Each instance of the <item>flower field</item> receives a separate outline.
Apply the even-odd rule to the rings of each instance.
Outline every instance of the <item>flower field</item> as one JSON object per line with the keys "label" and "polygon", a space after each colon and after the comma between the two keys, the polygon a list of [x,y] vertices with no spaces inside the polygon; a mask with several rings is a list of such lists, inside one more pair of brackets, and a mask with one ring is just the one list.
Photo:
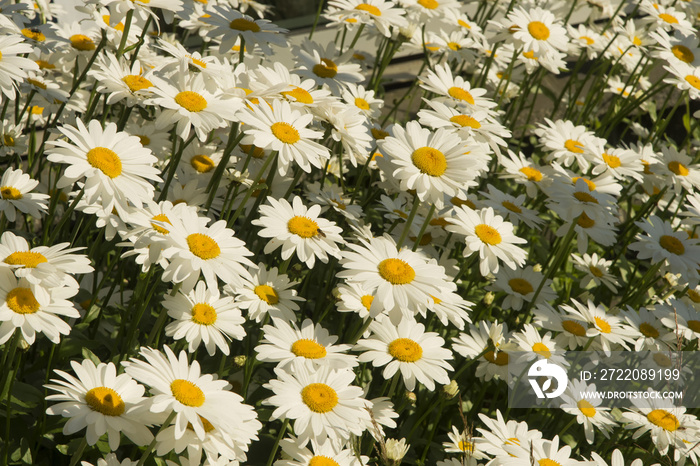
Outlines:
{"label": "flower field", "polygon": [[[699,0],[326,0],[304,37],[270,22],[271,7],[253,0],[83,0],[73,13],[47,0],[0,0],[0,465],[139,466],[243,465],[264,466],[552,466],[697,465],[700,452],[699,408],[646,398],[618,408],[581,396],[595,384],[582,378],[570,380],[558,406],[519,408],[510,403],[508,382],[514,360],[560,364],[565,352],[695,353],[700,339],[700,53]],[[700,392],[691,373],[684,375],[688,392]],[[670,366],[655,357],[661,375]]]}

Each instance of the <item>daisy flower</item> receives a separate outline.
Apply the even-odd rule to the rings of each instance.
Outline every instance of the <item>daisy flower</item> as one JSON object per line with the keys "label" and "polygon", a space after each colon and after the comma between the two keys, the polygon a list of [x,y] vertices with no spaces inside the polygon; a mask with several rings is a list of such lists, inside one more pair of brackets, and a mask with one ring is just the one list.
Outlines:
{"label": "daisy flower", "polygon": [[663,59],[671,65],[681,63],[696,66],[700,65],[700,45],[698,39],[695,34],[686,35],[680,32],[670,35],[662,29],[658,29],[651,33],[650,37],[656,41],[658,46],[657,51],[652,51],[652,55]]}
{"label": "daisy flower", "polygon": [[226,227],[226,221],[220,220],[209,226],[191,209],[182,209],[179,216],[170,218],[170,223],[156,223],[163,228],[167,229],[170,233],[166,236],[167,244],[162,253],[169,262],[163,273],[162,280],[177,283],[183,283],[183,292],[188,292],[193,289],[200,276],[203,275],[209,289],[218,289],[217,277],[226,283],[241,287],[244,279],[252,279],[246,267],[254,267],[253,263],[245,256],[253,255],[246,247],[244,242],[234,236],[234,231]]}
{"label": "daisy flower", "polygon": [[610,408],[601,407],[602,398],[594,396],[584,396],[585,393],[595,394],[597,392],[595,384],[588,385],[583,381],[574,379],[569,381],[566,391],[561,397],[561,403],[560,408],[567,413],[576,416],[576,421],[584,426],[584,430],[586,441],[591,445],[594,440],[594,427],[601,431],[607,439],[609,435],[617,425],[610,412]]}
{"label": "daisy flower", "polygon": [[309,269],[314,268],[316,257],[322,262],[327,264],[329,255],[340,258],[340,250],[337,245],[345,242],[340,234],[343,230],[332,222],[319,217],[321,209],[320,205],[315,205],[310,208],[304,206],[300,197],[295,196],[291,204],[285,199],[277,200],[271,197],[267,199],[270,205],[260,206],[261,218],[252,221],[253,224],[264,228],[257,234],[264,238],[271,238],[267,243],[263,251],[267,254],[281,247],[282,260],[287,260],[295,252],[299,260],[305,263]]}
{"label": "daisy flower", "polygon": [[0,63],[0,89],[7,99],[14,99],[16,94],[16,89],[21,82],[27,77],[27,71],[38,71],[40,67],[34,62],[23,56],[32,52],[33,48],[31,44],[27,43],[21,35],[17,34],[9,34],[0,38],[0,48],[3,54]]}
{"label": "daisy flower", "polygon": [[150,73],[142,71],[142,64],[137,60],[130,67],[126,60],[119,59],[107,51],[104,55],[99,55],[97,61],[98,65],[89,71],[89,75],[96,79],[98,92],[108,94],[106,102],[109,106],[126,98],[126,105],[132,107],[137,104],[142,104],[144,100],[152,96],[153,84],[150,79]]}
{"label": "daisy flower", "polygon": [[387,380],[400,371],[406,388],[410,391],[415,390],[416,380],[424,385],[431,391],[435,391],[435,382],[444,385],[449,384],[450,380],[447,371],[454,370],[447,360],[452,360],[452,355],[449,349],[443,348],[445,340],[434,332],[425,332],[425,327],[410,318],[403,318],[397,327],[388,319],[372,322],[369,327],[372,333],[369,339],[361,339],[353,350],[362,352],[359,357],[360,362],[371,362],[374,367],[386,366],[381,375]]}
{"label": "daisy flower", "polygon": [[520,48],[537,53],[542,52],[566,51],[568,47],[568,39],[566,29],[556,19],[555,15],[550,11],[537,7],[527,11],[519,6],[513,10],[507,17],[507,22],[511,25],[508,31],[512,33],[512,38],[516,43],[518,48]]}
{"label": "daisy flower", "polygon": [[[686,408],[682,406],[674,407],[670,400],[663,398],[649,387],[650,397],[634,397],[632,401],[635,407],[623,413],[622,418],[626,429],[636,429],[632,437],[635,440],[650,431],[652,441],[661,455],[666,455],[670,446],[676,449],[684,449],[682,431],[697,431],[700,424],[695,416],[686,413]],[[650,396],[655,394],[658,396]]]}
{"label": "daisy flower", "polygon": [[676,63],[663,67],[668,71],[673,75],[673,76],[664,80],[664,82],[674,85],[681,91],[688,91],[690,98],[696,101],[700,96],[700,72],[696,67],[683,63]]}
{"label": "daisy flower", "polygon": [[686,273],[696,271],[700,266],[700,241],[696,238],[689,238],[685,231],[675,231],[670,223],[662,220],[655,215],[651,215],[644,221],[634,222],[646,235],[638,234],[636,237],[637,241],[628,246],[629,250],[637,251],[637,257],[642,260],[651,258],[652,263],[656,264],[663,261],[668,265],[672,273]]}
{"label": "daisy flower", "polygon": [[247,47],[260,46],[265,55],[272,54],[271,44],[286,48],[287,42],[283,35],[287,30],[279,27],[267,20],[261,19],[255,19],[231,8],[223,5],[215,5],[207,9],[208,16],[201,20],[206,24],[213,26],[207,33],[208,37],[214,38],[220,41],[219,53],[223,54],[232,48],[241,37]]}
{"label": "daisy flower", "polygon": [[163,306],[175,321],[167,325],[165,329],[166,336],[173,337],[176,341],[185,338],[188,343],[188,352],[193,353],[203,341],[209,355],[213,356],[217,347],[227,356],[230,352],[228,340],[233,339],[241,340],[246,336],[242,325],[245,321],[239,309],[234,303],[232,297],[221,297],[217,288],[207,288],[206,283],[199,281],[195,289],[186,294],[180,291],[176,296],[165,295]]}
{"label": "daisy flower", "polygon": [[305,319],[299,328],[295,323],[289,323],[280,319],[273,319],[273,325],[267,325],[263,327],[264,337],[255,349],[259,361],[276,363],[278,368],[289,370],[294,360],[303,365],[310,371],[322,366],[328,366],[335,369],[352,368],[358,364],[356,358],[345,353],[352,347],[348,345],[334,345],[339,338],[331,334],[319,324],[315,324],[309,319]]}
{"label": "daisy flower", "polygon": [[360,245],[348,244],[340,263],[345,270],[338,273],[337,277],[346,279],[350,283],[359,283],[377,302],[376,309],[373,301],[369,310],[379,312],[385,311],[394,316],[394,321],[398,323],[402,316],[410,317],[426,309],[431,304],[432,296],[440,297],[444,289],[448,287],[449,281],[443,267],[436,264],[421,252],[414,252],[405,248],[398,250],[392,238],[386,236],[367,240],[360,238]]}
{"label": "daisy flower", "polygon": [[223,290],[235,295],[236,302],[239,307],[248,311],[248,319],[260,322],[268,315],[274,318],[283,319],[293,323],[297,320],[295,312],[299,310],[298,302],[304,302],[305,299],[297,295],[297,291],[293,288],[297,284],[289,280],[288,275],[278,273],[278,269],[274,267],[268,270],[263,262],[258,264],[258,269],[252,273],[251,279],[246,281],[242,286],[234,288],[228,285]]}
{"label": "daisy flower", "polygon": [[422,80],[421,87],[440,96],[444,96],[445,99],[455,105],[465,106],[469,109],[474,110],[486,110],[496,106],[495,102],[483,96],[488,92],[484,89],[478,88],[471,88],[470,83],[459,76],[453,76],[448,64],[435,65],[435,71],[428,70],[427,74]]}
{"label": "daisy flower", "polygon": [[471,325],[469,333],[461,333],[453,342],[452,347],[455,352],[466,358],[473,359],[479,356],[479,364],[476,370],[476,377],[487,382],[495,377],[505,381],[508,374],[509,353],[517,350],[517,346],[510,342],[510,336],[506,323],[480,321],[478,325]]}
{"label": "daisy flower", "polygon": [[153,396],[149,399],[149,408],[152,413],[168,415],[174,411],[175,439],[181,438],[190,424],[200,439],[205,439],[206,431],[204,421],[220,429],[234,428],[238,424],[245,424],[250,430],[246,444],[257,438],[256,433],[262,427],[253,408],[242,403],[244,398],[229,390],[231,386],[226,380],[217,380],[215,375],[201,374],[200,365],[196,360],[190,366],[185,352],[181,351],[178,358],[168,346],[164,346],[165,354],[152,348],[142,347],[139,353],[146,361],[133,358],[122,363],[128,375],[148,386]]}
{"label": "daisy flower", "polygon": [[609,354],[613,345],[620,345],[627,349],[630,342],[634,341],[634,336],[622,317],[609,314],[605,310],[601,305],[596,305],[589,299],[585,305],[572,298],[570,302],[574,304],[575,308],[567,305],[562,305],[561,309],[577,320],[587,323],[588,327],[586,331],[586,336],[596,338],[594,341],[601,347],[606,354]]}
{"label": "daisy flower", "polygon": [[34,343],[37,333],[43,333],[53,344],[58,344],[62,335],[68,335],[72,328],[58,316],[74,318],[79,318],[80,314],[69,299],[78,293],[78,287],[67,286],[53,287],[40,293],[36,293],[37,287],[32,288],[25,278],[17,279],[8,269],[0,269],[0,344],[4,344],[10,339],[17,328],[21,332],[23,339],[30,345]]}
{"label": "daisy flower", "polygon": [[543,219],[539,218],[536,211],[523,207],[526,200],[525,194],[515,197],[501,191],[490,184],[488,186],[488,192],[479,192],[487,198],[481,203],[488,207],[492,207],[496,212],[512,222],[514,226],[518,226],[519,222],[523,221],[528,227],[539,230],[539,224],[544,223]]}
{"label": "daisy flower", "polygon": [[0,269],[9,269],[19,278],[24,278],[30,283],[35,294],[42,295],[47,298],[46,290],[53,287],[68,286],[77,288],[79,283],[70,275],[90,273],[94,270],[90,264],[90,260],[86,255],[73,253],[85,248],[72,248],[66,249],[71,243],[62,243],[50,247],[44,246],[39,246],[30,249],[29,243],[25,239],[6,230],[0,238]]}
{"label": "daisy flower", "polygon": [[71,366],[77,378],[61,370],[53,371],[64,379],[52,379],[45,387],[58,393],[46,397],[47,401],[59,401],[47,409],[47,414],[70,418],[63,428],[63,435],[71,435],[85,428],[87,445],[94,445],[106,433],[108,437],[109,449],[116,450],[119,446],[122,431],[135,445],[147,445],[154,438],[148,428],[151,416],[144,407],[144,396],[145,388],[126,374],[117,375],[116,366],[112,363],[100,363],[96,366],[91,360],[85,359],[80,363],[71,360]]}
{"label": "daisy flower", "polygon": [[49,197],[48,195],[39,193],[32,193],[31,191],[38,186],[39,182],[34,180],[20,169],[14,169],[8,166],[0,179],[0,211],[10,222],[14,222],[16,218],[16,210],[38,219],[47,209],[46,201]]}
{"label": "daisy flower", "polygon": [[334,95],[340,95],[346,84],[362,82],[363,78],[360,65],[350,62],[353,50],[349,50],[341,55],[337,52],[335,42],[331,41],[327,43],[325,47],[315,42],[305,40],[300,47],[294,48],[297,68],[296,73],[303,77],[312,79],[320,86],[327,86]]}
{"label": "daisy flower", "polygon": [[341,21],[355,20],[356,23],[363,24],[370,24],[377,28],[378,32],[387,37],[391,37],[391,28],[397,30],[408,25],[408,23],[405,18],[405,10],[399,7],[393,2],[381,0],[332,0],[328,2],[328,12],[325,14],[330,17],[337,17]]}
{"label": "daisy flower", "polygon": [[567,366],[568,364],[561,353],[562,349],[558,347],[556,343],[551,337],[551,333],[547,332],[543,337],[534,325],[530,324],[526,324],[522,331],[518,332],[513,335],[513,343],[519,346],[519,350],[523,352],[517,356],[517,363],[520,364],[537,359],[547,359],[552,362],[562,366]]}
{"label": "daisy flower", "polygon": [[508,156],[503,155],[499,157],[499,164],[504,167],[505,173],[500,174],[500,177],[506,179],[512,179],[518,184],[525,185],[527,195],[531,198],[537,197],[538,187],[541,186],[542,181],[548,179],[540,167],[531,160],[528,160],[522,152],[515,153],[508,149]]}
{"label": "daisy flower", "polygon": [[[663,351],[673,346],[677,343],[676,330],[676,316],[670,308],[663,305],[653,311],[643,307],[635,310],[629,306],[619,313],[636,332],[634,346],[636,351]],[[669,324],[670,331],[664,328],[663,317],[668,325]],[[680,317],[678,329],[682,332],[687,329],[680,329],[680,323],[684,317]],[[672,311],[669,316],[668,310]]]}
{"label": "daisy flower", "polygon": [[543,434],[537,429],[530,430],[526,421],[518,422],[512,419],[506,422],[500,410],[496,409],[496,418],[493,419],[483,414],[479,413],[479,418],[487,428],[477,428],[477,430],[483,436],[475,439],[475,448],[492,456],[503,456],[508,455],[504,449],[505,445],[512,448],[519,447],[526,451],[530,451],[530,445],[540,440]]}
{"label": "daisy flower", "polygon": [[289,419],[294,421],[293,425],[294,433],[299,437],[298,446],[303,447],[312,439],[322,442],[328,439],[332,441],[348,441],[351,435],[361,436],[365,430],[370,429],[371,421],[367,408],[371,408],[371,402],[363,398],[363,390],[359,387],[351,385],[355,377],[354,371],[348,369],[334,370],[328,367],[322,367],[310,372],[304,365],[294,364],[291,372],[275,367],[276,378],[262,386],[275,394],[262,403],[275,407],[270,419]]}
{"label": "daisy flower", "polygon": [[673,298],[666,303],[660,306],[655,310],[662,324],[673,332],[674,339],[670,342],[675,343],[676,336],[681,337],[689,341],[700,339],[700,311],[680,300]]}
{"label": "daisy flower", "polygon": [[[512,270],[504,268],[499,271],[496,275],[496,280],[493,285],[486,288],[493,291],[504,291],[508,294],[501,305],[502,309],[512,309],[516,311],[521,309],[525,301],[531,302],[537,289],[545,276],[540,272],[535,272],[533,266],[529,266],[525,269],[519,268]],[[550,301],[556,298],[556,294],[552,288],[552,279],[547,279],[540,291],[534,304],[535,305],[545,301]]]}
{"label": "daisy flower", "polygon": [[139,138],[117,130],[116,123],[108,123],[103,130],[100,120],[91,120],[87,127],[80,119],[76,119],[77,127],[69,125],[59,127],[59,131],[67,137],[67,141],[62,139],[48,142],[54,147],[48,150],[48,161],[69,164],[57,184],[58,189],[71,186],[77,182],[84,182],[84,200],[91,205],[100,201],[105,211],[115,208],[121,217],[128,217],[129,204],[140,208],[145,201],[153,199],[155,189],[150,181],[162,182],[159,171],[154,165],[158,160],[150,151],[141,145]]}
{"label": "daisy flower", "polygon": [[651,22],[657,27],[666,30],[678,31],[687,35],[695,34],[696,30],[688,19],[686,14],[677,10],[671,6],[665,6],[654,2],[650,0],[643,0],[640,4],[640,9],[644,12],[648,14],[647,21]]}
{"label": "daisy flower", "polygon": [[309,446],[312,448],[300,446],[298,439],[292,437],[284,439],[279,443],[286,458],[275,462],[273,466],[306,466],[310,465],[333,466],[360,466],[365,464],[369,459],[365,456],[361,456],[359,461],[353,450],[347,447],[342,447],[338,444],[331,441],[319,442],[312,439]]}
{"label": "daisy flower", "polygon": [[597,286],[603,285],[615,293],[619,284],[615,277],[608,271],[613,261],[607,261],[595,253],[591,255],[587,254],[580,256],[572,253],[571,257],[574,261],[574,267],[586,274],[585,279],[579,284],[583,288],[587,288],[592,282]]}
{"label": "daisy flower", "polygon": [[305,172],[309,173],[312,165],[318,168],[322,168],[322,160],[327,160],[330,156],[327,148],[313,141],[321,137],[321,132],[306,128],[313,121],[313,115],[308,113],[303,114],[293,109],[287,101],[274,100],[271,107],[266,104],[253,105],[246,108],[237,115],[246,126],[244,130],[246,135],[240,143],[255,146],[265,150],[271,150],[279,152],[278,165],[279,174],[283,175],[288,171],[292,162],[296,162]]}
{"label": "daisy flower", "polygon": [[700,164],[691,164],[693,159],[683,150],[679,151],[672,146],[665,144],[661,146],[662,158],[661,163],[653,166],[659,170],[654,170],[654,173],[664,176],[672,181],[674,193],[678,194],[683,188],[692,193],[700,187]]}
{"label": "daisy flower", "polygon": [[559,346],[573,350],[580,346],[584,346],[588,342],[587,329],[588,326],[581,315],[557,311],[550,305],[545,302],[535,307],[534,318],[534,322],[536,326],[542,327],[560,333],[556,336],[555,340]]}
{"label": "daisy flower", "polygon": [[198,137],[202,141],[206,140],[210,131],[226,126],[228,121],[233,121],[236,117],[236,113],[243,105],[243,100],[219,93],[214,94],[207,90],[203,77],[198,75],[188,79],[186,73],[177,73],[178,78],[176,82],[170,82],[154,77],[151,91],[155,96],[148,102],[162,108],[155,122],[157,129],[166,128],[173,124],[177,125],[177,134],[185,141],[188,137],[193,126]]}
{"label": "daisy flower", "polygon": [[440,128],[433,132],[420,126],[417,121],[407,122],[406,129],[396,124],[392,129],[393,135],[378,142],[383,155],[380,164],[387,176],[399,182],[403,191],[414,190],[421,201],[428,202],[442,209],[445,196],[452,197],[465,192],[478,172],[477,160],[465,156],[465,147],[459,138],[455,138],[452,131]]}
{"label": "daisy flower", "polygon": [[467,207],[463,206],[454,209],[454,216],[448,220],[447,231],[454,232],[465,236],[466,245],[463,256],[467,257],[475,252],[479,252],[480,262],[480,272],[484,277],[490,273],[497,273],[499,269],[499,259],[512,269],[524,265],[527,253],[515,245],[528,242],[524,239],[513,235],[513,225],[509,222],[505,222],[501,216],[495,214],[491,207],[475,211]]}
{"label": "daisy flower", "polygon": [[463,455],[470,459],[477,460],[488,458],[485,454],[477,449],[475,439],[469,435],[467,431],[458,429],[454,424],[448,434],[449,442],[443,442],[442,446],[446,453],[458,453]]}
{"label": "daisy flower", "polygon": [[527,451],[520,446],[506,445],[503,447],[505,451],[510,456],[501,456],[496,458],[491,464],[495,466],[529,466],[534,462],[539,465],[548,465],[555,464],[563,466],[579,466],[580,462],[570,457],[572,448],[566,445],[559,449],[559,437],[555,436],[551,441],[547,440],[535,440],[531,442],[530,447]]}
{"label": "daisy flower", "polygon": [[597,152],[592,160],[593,166],[592,175],[607,174],[612,175],[615,179],[623,180],[627,177],[632,178],[638,181],[642,181],[644,168],[640,155],[636,152],[629,149],[621,148],[616,148],[612,149],[608,149],[598,155]]}
{"label": "daisy flower", "polygon": [[542,124],[534,131],[540,138],[540,143],[549,154],[551,158],[562,163],[566,167],[571,166],[575,160],[580,170],[587,171],[595,153],[603,153],[604,140],[597,137],[583,125],[576,126],[570,121],[558,120],[554,122],[545,118],[546,125]]}

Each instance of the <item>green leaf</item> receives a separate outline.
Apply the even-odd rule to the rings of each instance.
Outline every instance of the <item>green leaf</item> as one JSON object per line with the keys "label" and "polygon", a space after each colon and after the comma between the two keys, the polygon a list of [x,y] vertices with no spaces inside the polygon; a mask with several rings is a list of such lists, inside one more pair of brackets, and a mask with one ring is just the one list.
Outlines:
{"label": "green leaf", "polygon": [[83,346],[82,350],[82,354],[84,359],[88,359],[92,361],[95,365],[97,365],[101,363],[100,359],[88,348]]}

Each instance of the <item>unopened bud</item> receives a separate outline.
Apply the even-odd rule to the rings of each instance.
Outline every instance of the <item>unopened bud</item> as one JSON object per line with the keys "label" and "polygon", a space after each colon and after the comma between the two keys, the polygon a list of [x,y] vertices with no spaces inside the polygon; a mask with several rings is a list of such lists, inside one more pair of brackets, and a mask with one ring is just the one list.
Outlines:
{"label": "unopened bud", "polygon": [[533,271],[536,272],[541,272],[542,270],[542,265],[538,263],[533,266]]}
{"label": "unopened bud", "polygon": [[233,361],[234,366],[239,369],[244,368],[247,360],[247,359],[246,355],[237,355],[239,356],[234,356]]}
{"label": "unopened bud", "polygon": [[415,405],[417,401],[417,397],[415,393],[407,390],[404,395],[405,399],[412,405]]}
{"label": "unopened bud", "polygon": [[19,338],[17,342],[17,346],[19,350],[24,351],[26,351],[31,346],[20,332]]}
{"label": "unopened bud", "polygon": [[449,384],[443,386],[443,393],[446,398],[447,399],[451,399],[455,397],[458,393],[459,391],[459,387],[456,381],[455,380],[451,380]]}
{"label": "unopened bud", "polygon": [[486,293],[483,299],[483,303],[487,306],[491,305],[493,302],[495,298],[495,293],[494,293],[490,291]]}
{"label": "unopened bud", "polygon": [[341,299],[341,295],[340,291],[338,287],[334,287],[332,291],[332,295],[336,300],[340,300]]}
{"label": "unopened bud", "polygon": [[403,438],[399,440],[393,439],[387,439],[385,444],[386,452],[386,457],[390,462],[390,464],[397,466],[399,465],[406,454],[408,450],[410,445],[406,444],[405,438]]}

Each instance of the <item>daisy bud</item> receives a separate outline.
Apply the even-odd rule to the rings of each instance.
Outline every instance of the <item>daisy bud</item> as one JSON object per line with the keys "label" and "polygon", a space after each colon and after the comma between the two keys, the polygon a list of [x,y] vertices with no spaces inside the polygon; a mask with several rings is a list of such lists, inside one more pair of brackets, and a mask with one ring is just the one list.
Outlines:
{"label": "daisy bud", "polygon": [[17,342],[18,349],[22,351],[25,351],[31,346],[23,336],[20,332],[19,338]]}
{"label": "daisy bud", "polygon": [[233,358],[233,362],[234,366],[238,369],[240,369],[244,368],[246,363],[247,359],[246,355],[238,355]]}
{"label": "daisy bud", "polygon": [[411,39],[415,33],[416,27],[417,29],[417,24],[413,23],[409,23],[409,25],[405,27],[400,28],[399,33],[398,39],[405,42],[411,40]]}
{"label": "daisy bud", "polygon": [[337,301],[341,299],[341,293],[338,287],[335,287],[331,292],[333,297],[337,300]]}
{"label": "daisy bud", "polygon": [[451,399],[455,397],[458,393],[459,391],[459,387],[456,381],[455,380],[451,380],[449,384],[443,386],[443,394],[446,398],[447,399]]}
{"label": "daisy bud", "polygon": [[415,393],[407,390],[404,395],[405,398],[408,403],[414,406],[416,406],[415,405],[417,401],[417,397]]}
{"label": "daisy bud", "polygon": [[538,263],[533,266],[533,271],[536,272],[541,272],[542,270],[542,265]]}
{"label": "daisy bud", "polygon": [[492,304],[495,298],[495,293],[490,291],[486,293],[483,299],[483,301],[484,305],[489,306]]}
{"label": "daisy bud", "polygon": [[389,462],[392,466],[398,466],[403,458],[406,454],[410,446],[411,445],[407,445],[404,438],[400,440],[392,439],[387,439],[385,444],[386,452],[386,457]]}
{"label": "daisy bud", "polygon": [[666,280],[670,286],[674,287],[678,285],[677,276],[678,278],[678,276],[669,272],[668,272],[663,276],[664,280]]}

